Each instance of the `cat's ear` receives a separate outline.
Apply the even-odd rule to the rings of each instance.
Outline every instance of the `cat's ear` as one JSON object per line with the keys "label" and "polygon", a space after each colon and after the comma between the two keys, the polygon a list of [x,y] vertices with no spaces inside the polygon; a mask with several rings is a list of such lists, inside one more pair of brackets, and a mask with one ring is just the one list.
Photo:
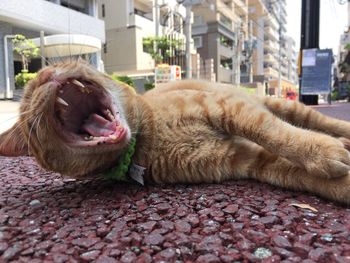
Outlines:
{"label": "cat's ear", "polygon": [[25,138],[22,132],[18,123],[16,123],[13,127],[1,134],[0,135],[0,155],[5,156],[21,156],[28,155],[28,146]]}

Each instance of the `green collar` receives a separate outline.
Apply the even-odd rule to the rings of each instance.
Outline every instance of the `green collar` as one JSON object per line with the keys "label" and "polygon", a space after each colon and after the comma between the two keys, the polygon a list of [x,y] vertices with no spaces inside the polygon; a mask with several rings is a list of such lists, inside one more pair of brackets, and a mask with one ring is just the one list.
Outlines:
{"label": "green collar", "polygon": [[128,181],[127,173],[131,164],[132,159],[131,159],[135,151],[136,143],[136,138],[132,137],[130,141],[129,145],[125,152],[119,157],[118,162],[118,166],[114,167],[110,170],[103,173],[104,178],[111,179],[119,181]]}

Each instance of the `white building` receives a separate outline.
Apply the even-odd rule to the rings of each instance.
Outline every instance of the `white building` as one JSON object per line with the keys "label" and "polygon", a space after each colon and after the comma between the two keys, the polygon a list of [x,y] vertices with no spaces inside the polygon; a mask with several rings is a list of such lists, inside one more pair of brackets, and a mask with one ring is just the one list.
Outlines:
{"label": "white building", "polygon": [[[5,93],[9,83],[11,90],[14,88],[14,75],[18,70],[18,64],[12,50],[11,38],[17,34],[22,34],[29,38],[40,37],[40,31],[44,31],[45,35],[60,34],[78,34],[87,35],[95,38],[100,41],[100,45],[105,42],[105,31],[104,22],[97,18],[97,5],[95,0],[53,0],[49,1],[41,0],[1,0],[0,3],[0,62],[3,66],[8,59],[9,63],[8,73],[6,73],[5,67],[0,67],[0,98],[10,97]],[[99,62],[99,53],[94,56],[95,61]],[[6,59],[4,55],[8,52],[8,58]],[[38,64],[37,61],[33,61],[33,64]],[[5,46],[9,47],[5,52]]]}
{"label": "white building", "polygon": [[99,17],[105,21],[106,29],[106,42],[102,54],[106,72],[121,75],[127,75],[142,82],[145,77],[153,76],[155,64],[150,54],[145,51],[143,45],[143,39],[148,37],[161,36],[169,36],[184,39],[183,30],[183,17],[185,17],[185,8],[174,0],[97,0],[98,3]]}

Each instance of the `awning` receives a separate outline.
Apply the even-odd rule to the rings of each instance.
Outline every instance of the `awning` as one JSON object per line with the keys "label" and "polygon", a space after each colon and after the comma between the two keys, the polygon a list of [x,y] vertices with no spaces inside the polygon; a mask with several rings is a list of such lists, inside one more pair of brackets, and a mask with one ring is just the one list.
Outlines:
{"label": "awning", "polygon": [[[44,36],[44,48],[45,52],[44,56],[49,58],[58,57],[62,57],[78,55],[93,53],[97,52],[101,50],[101,41],[97,38],[90,36],[86,35],[74,34],[58,34],[56,35]],[[40,38],[34,38],[36,39],[31,39],[36,46],[41,47]]]}

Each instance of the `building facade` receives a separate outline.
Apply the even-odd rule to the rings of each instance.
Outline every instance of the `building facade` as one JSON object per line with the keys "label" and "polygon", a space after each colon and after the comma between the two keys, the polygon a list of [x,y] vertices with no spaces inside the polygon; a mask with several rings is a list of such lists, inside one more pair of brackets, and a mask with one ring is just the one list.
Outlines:
{"label": "building facade", "polygon": [[284,96],[286,92],[291,89],[296,90],[298,79],[296,65],[296,61],[297,57],[295,49],[295,44],[294,40],[286,35],[286,4],[285,0],[280,1],[266,0],[249,0],[249,20],[251,20],[253,25],[253,34],[256,40],[256,45],[252,55],[253,73],[253,81],[264,83],[266,89],[266,93],[270,95]]}
{"label": "building facade", "polygon": [[240,84],[240,71],[241,57],[245,39],[247,38],[248,30],[248,9],[247,0],[209,0],[193,7],[193,11],[194,19],[192,27],[192,35],[197,51],[203,60],[213,59],[213,66],[217,82]]}
{"label": "building facade", "polygon": [[[105,21],[107,38],[102,55],[105,64],[105,68],[108,73],[114,73],[118,75],[127,75],[135,80],[137,86],[141,87],[143,82],[148,78],[153,79],[154,74],[155,62],[151,55],[145,48],[144,39],[151,37],[165,37],[170,40],[182,43],[184,51],[185,38],[183,24],[186,13],[183,5],[178,4],[176,0],[98,0],[99,10],[99,17]],[[180,64],[178,60],[168,64],[179,64],[183,66],[185,59]]]}
{"label": "building facade", "polygon": [[214,61],[214,71],[216,75],[216,81],[226,83],[247,85],[249,83],[260,83],[266,86],[266,92],[272,95],[278,95],[278,90],[275,86],[276,81],[281,79],[282,90],[293,87],[297,84],[296,69],[296,58],[295,45],[291,38],[286,36],[286,4],[285,0],[278,1],[270,0],[206,0],[201,5],[193,6],[194,19],[192,30],[192,34],[197,51],[203,58],[207,59],[212,58]]}
{"label": "building facade", "polygon": [[83,34],[97,38],[101,43],[105,43],[105,33],[104,22],[97,18],[97,5],[95,0],[53,0],[49,1],[41,0],[33,0],[29,1],[25,0],[0,0],[0,37],[2,41],[0,41],[0,58],[1,64],[5,65],[5,61],[8,61],[8,72],[5,72],[5,67],[0,67],[0,98],[9,98],[8,89],[9,84],[12,91],[14,87],[14,75],[18,64],[17,59],[13,52],[11,39],[17,34],[22,34],[29,38],[40,37],[40,31],[44,31],[45,35],[60,34]]}
{"label": "building facade", "polygon": [[348,23],[346,28],[340,38],[339,47],[338,51],[337,58],[338,67],[336,71],[337,72],[336,77],[339,81],[349,82],[350,80],[350,27],[350,0],[348,0],[347,4],[348,16]]}

